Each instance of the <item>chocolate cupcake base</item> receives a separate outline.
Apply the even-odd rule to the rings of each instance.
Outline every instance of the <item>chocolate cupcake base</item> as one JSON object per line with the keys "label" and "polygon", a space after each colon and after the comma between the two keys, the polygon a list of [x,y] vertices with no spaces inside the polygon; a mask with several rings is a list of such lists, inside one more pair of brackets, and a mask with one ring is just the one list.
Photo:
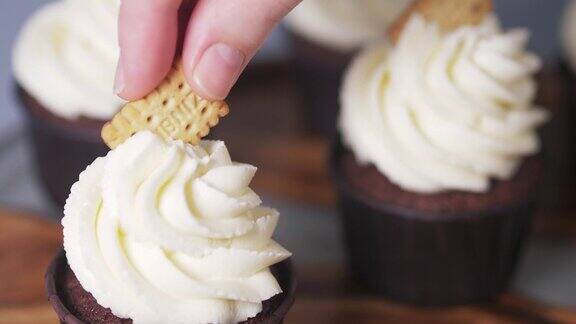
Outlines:
{"label": "chocolate cupcake base", "polygon": [[70,121],[57,116],[50,112],[24,90],[20,87],[16,86],[17,93],[25,112],[28,127],[32,142],[32,147],[38,174],[47,192],[58,207],[62,209],[70,191],[71,185],[78,180],[78,176],[94,159],[107,153],[108,149],[101,139],[99,133],[105,121],[82,118],[74,121]]}
{"label": "chocolate cupcake base", "polygon": [[[123,319],[116,316],[107,308],[100,306],[92,295],[83,289],[73,272],[68,265],[64,250],[61,250],[53,259],[45,275],[46,291],[48,295],[49,301],[59,317],[61,323],[71,324],[92,323],[115,323],[119,324],[132,323],[132,319]],[[296,285],[292,265],[288,259],[271,267],[272,272],[282,288],[283,292],[263,302],[263,310],[255,317],[240,323],[249,324],[274,324],[283,323],[283,319],[294,302]]]}
{"label": "chocolate cupcake base", "polygon": [[447,306],[487,300],[506,290],[515,269],[529,230],[536,197],[535,189],[540,168],[539,159],[531,159],[525,162],[515,179],[493,185],[489,194],[454,192],[426,195],[407,192],[391,183],[372,166],[361,166],[357,164],[352,154],[338,145],[332,157],[332,168],[339,191],[339,204],[344,230],[350,271],[354,280],[372,291],[396,300],[424,306]]}

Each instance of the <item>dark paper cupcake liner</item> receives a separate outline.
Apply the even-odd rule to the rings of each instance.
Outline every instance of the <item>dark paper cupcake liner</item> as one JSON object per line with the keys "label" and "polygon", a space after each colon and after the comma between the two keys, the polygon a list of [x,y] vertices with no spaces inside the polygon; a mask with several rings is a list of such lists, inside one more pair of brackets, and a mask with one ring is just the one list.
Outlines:
{"label": "dark paper cupcake liner", "polygon": [[346,67],[353,54],[344,54],[316,45],[293,33],[289,32],[292,47],[294,68],[294,78],[299,88],[302,99],[303,109],[307,129],[313,133],[331,136],[335,134],[335,130],[340,84]]}
{"label": "dark paper cupcake liner", "polygon": [[[264,302],[263,311],[255,317],[243,322],[249,324],[279,324],[283,323],[285,317],[295,300],[296,284],[295,275],[291,261],[288,259],[271,267],[272,272],[282,288],[283,292]],[[50,303],[60,319],[60,323],[67,324],[84,324],[79,314],[75,314],[69,306],[63,296],[66,289],[65,276],[72,273],[68,265],[64,250],[62,249],[54,258],[49,266],[45,275],[45,287],[48,297]],[[94,310],[95,309],[102,313],[106,312],[108,317],[114,317],[113,321],[109,318],[106,320],[118,323],[131,323],[131,320],[124,320],[116,317],[108,310],[97,304],[92,296],[83,290],[83,294],[89,295],[92,303],[88,309]]]}
{"label": "dark paper cupcake liner", "polygon": [[63,207],[68,196],[72,185],[78,180],[78,176],[94,159],[107,153],[108,149],[100,137],[100,130],[104,122],[92,120],[68,121],[55,116],[51,113],[21,88],[17,86],[17,92],[26,117],[28,131],[30,135],[36,169],[40,179],[50,197],[59,208]]}
{"label": "dark paper cupcake liner", "polygon": [[545,193],[543,204],[548,208],[555,211],[572,210],[576,207],[576,201],[572,189],[576,187],[576,145],[574,145],[576,138],[576,75],[565,58],[561,58],[558,63],[549,65],[545,68],[539,81],[540,86],[538,104],[548,108],[553,117],[543,129],[543,141],[546,148],[547,178],[549,189]]}
{"label": "dark paper cupcake liner", "polygon": [[350,186],[339,168],[338,160],[342,152],[342,147],[336,144],[332,158],[332,169],[339,194],[339,207],[347,251],[349,267],[353,279],[373,292],[384,295],[395,300],[425,306],[447,306],[489,300],[507,289],[529,232],[536,195],[530,195],[516,204],[486,209],[481,212],[455,212],[434,214],[379,202],[364,196]]}

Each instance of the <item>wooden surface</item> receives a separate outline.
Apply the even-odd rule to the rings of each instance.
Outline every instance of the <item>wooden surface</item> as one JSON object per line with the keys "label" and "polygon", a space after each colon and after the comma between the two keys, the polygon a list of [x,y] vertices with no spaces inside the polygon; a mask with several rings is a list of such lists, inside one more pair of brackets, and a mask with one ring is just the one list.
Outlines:
{"label": "wooden surface", "polygon": [[0,210],[0,323],[57,323],[57,318],[48,305],[44,292],[44,273],[53,255],[61,247],[61,232],[59,226],[53,223],[28,214],[12,211]]}
{"label": "wooden surface", "polygon": [[506,295],[501,297],[497,303],[481,305],[439,309],[421,309],[393,303],[373,298],[329,298],[323,299],[303,298],[296,303],[286,319],[286,323],[361,323],[365,324],[388,323],[524,323],[574,323],[576,319],[575,314],[564,310],[535,305],[528,300],[516,296]]}
{"label": "wooden surface", "polygon": [[[539,304],[517,295],[504,295],[495,303],[443,309],[422,309],[394,303],[371,296],[347,282],[340,269],[319,265],[315,268],[299,269],[299,291],[296,302],[286,319],[286,323],[382,323],[384,319],[388,323],[551,323],[555,322],[576,323],[576,313],[563,309]],[[57,323],[56,318],[52,310],[45,300],[42,281],[44,270],[54,252],[60,245],[61,230],[59,226],[29,215],[7,211],[0,211],[0,323]],[[293,140],[280,145],[298,157],[304,153],[314,157],[311,161],[317,161],[306,165],[281,159],[283,155],[273,149],[266,149],[265,145],[260,148],[267,157],[267,161],[274,160],[268,167],[259,168],[265,176],[259,175],[257,184],[261,190],[271,191],[278,195],[312,200],[329,204],[333,199],[324,168],[318,172],[325,149],[325,141]],[[576,223],[570,214],[563,217],[538,218],[535,227],[535,235],[576,240]],[[314,179],[325,179],[317,183]]]}
{"label": "wooden surface", "polygon": [[[285,323],[381,323],[384,318],[389,323],[530,323],[563,322],[576,324],[576,312],[545,305],[541,305],[520,296],[512,295],[504,295],[495,303],[444,309],[421,309],[393,303],[386,300],[373,297],[356,288],[350,288],[343,275],[338,269],[324,268],[320,264],[317,268],[299,269],[299,293],[296,302]],[[56,323],[56,317],[45,300],[43,286],[43,276],[44,270],[54,252],[60,245],[60,229],[56,224],[52,224],[35,217],[14,212],[0,211],[0,323]],[[535,225],[535,235],[576,240],[576,224],[573,219],[567,217],[545,218],[539,217]]]}
{"label": "wooden surface", "polygon": [[[336,200],[327,167],[330,139],[304,127],[305,112],[300,105],[300,99],[293,82],[286,75],[289,68],[282,66],[260,72],[256,71],[243,78],[230,99],[231,113],[215,130],[211,137],[225,140],[235,160],[252,163],[260,167],[252,185],[257,192],[333,208]],[[508,294],[493,303],[441,309],[422,309],[394,303],[368,294],[347,281],[342,269],[329,265],[319,264],[311,268],[297,268],[299,285],[297,301],[286,319],[286,323],[485,323],[551,323],[555,322],[576,323],[576,312],[547,305],[542,305],[521,296]],[[59,226],[30,215],[13,211],[0,210],[0,323],[56,323],[56,317],[45,300],[43,286],[43,274],[50,259],[61,243],[61,230]],[[574,179],[570,179],[575,173],[565,159],[554,159],[552,163],[552,174],[548,177],[544,208],[539,213],[535,226],[535,236],[576,240],[576,202],[573,198]],[[567,149],[566,145],[562,146],[560,140],[566,137],[566,118],[558,118],[544,134],[554,153]],[[562,98],[555,71],[550,82],[544,82],[542,103],[558,111],[558,98]]]}
{"label": "wooden surface", "polygon": [[[296,302],[286,319],[286,323],[380,323],[384,320],[388,323],[552,323],[557,322],[576,323],[576,313],[565,309],[539,304],[521,296],[510,294],[504,295],[495,302],[461,307],[432,309],[413,307],[395,303],[372,296],[347,281],[340,270],[318,264],[318,268],[298,269],[299,288]],[[40,324],[57,323],[57,318],[44,298],[43,275],[50,259],[61,244],[61,230],[58,225],[27,214],[0,210],[0,323],[36,323]],[[570,220],[553,218],[536,222],[536,233],[540,235],[551,235],[558,232],[561,237],[573,238],[576,231],[576,223]]]}

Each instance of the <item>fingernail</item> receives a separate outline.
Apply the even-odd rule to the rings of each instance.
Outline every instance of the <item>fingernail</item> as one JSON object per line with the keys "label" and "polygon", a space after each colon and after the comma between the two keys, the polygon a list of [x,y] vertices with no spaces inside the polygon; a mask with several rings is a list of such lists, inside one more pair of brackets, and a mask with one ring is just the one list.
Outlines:
{"label": "fingernail", "polygon": [[117,96],[118,95],[123,91],[125,83],[124,82],[124,78],[120,64],[118,64],[116,70],[115,80],[114,85],[114,92]]}
{"label": "fingernail", "polygon": [[206,49],[193,71],[193,88],[199,92],[202,96],[214,99],[224,99],[228,94],[241,72],[244,65],[245,55],[239,50],[233,47],[223,43],[217,43]]}

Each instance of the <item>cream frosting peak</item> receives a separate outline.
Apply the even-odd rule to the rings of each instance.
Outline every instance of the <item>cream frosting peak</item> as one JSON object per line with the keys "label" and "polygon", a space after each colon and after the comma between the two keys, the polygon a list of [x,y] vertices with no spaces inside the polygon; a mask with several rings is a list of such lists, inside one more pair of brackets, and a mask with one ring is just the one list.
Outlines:
{"label": "cream frosting peak", "polygon": [[69,119],[75,119],[82,116],[97,119],[109,119],[124,102],[113,93],[113,83],[119,52],[117,41],[117,21],[120,0],[59,0],[41,8],[30,17],[18,36],[13,53],[13,70],[15,78],[22,87],[55,115]]}
{"label": "cream frosting peak", "polygon": [[513,176],[524,157],[538,152],[540,145],[536,129],[549,118],[547,112],[532,103],[537,89],[532,75],[540,68],[540,59],[525,50],[528,34],[523,28],[502,32],[495,16],[489,16],[480,26],[465,26],[447,34],[440,33],[436,25],[425,21],[420,15],[413,15],[395,47],[385,44],[375,45],[360,54],[347,72],[341,94],[341,110],[339,125],[344,143],[353,151],[359,162],[375,164],[378,170],[404,189],[419,192],[436,192],[446,190],[459,190],[481,192],[488,190],[491,179],[508,179]]}
{"label": "cream frosting peak", "polygon": [[219,141],[202,141],[199,146],[192,146],[179,141],[167,142],[149,132],[142,132],[135,135],[103,158],[99,158],[81,174],[80,179],[73,187],[65,208],[64,227],[64,244],[69,264],[84,288],[94,296],[100,305],[110,308],[116,316],[133,319],[135,323],[230,323],[242,321],[254,316],[261,311],[263,301],[282,291],[268,267],[289,257],[290,253],[271,239],[279,217],[277,210],[261,206],[261,200],[248,186],[257,169],[250,165],[232,162],[224,143]]}

